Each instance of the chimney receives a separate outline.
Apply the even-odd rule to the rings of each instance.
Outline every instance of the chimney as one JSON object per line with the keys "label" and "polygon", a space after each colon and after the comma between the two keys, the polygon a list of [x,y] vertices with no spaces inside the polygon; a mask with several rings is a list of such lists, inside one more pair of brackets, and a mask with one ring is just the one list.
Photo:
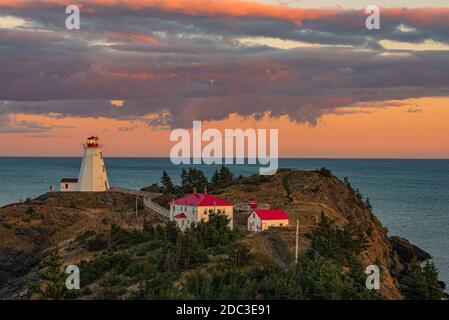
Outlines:
{"label": "chimney", "polygon": [[208,195],[206,194],[208,194],[207,185],[205,185],[204,190],[204,194]]}
{"label": "chimney", "polygon": [[192,190],[193,194],[197,194],[197,190],[195,186],[193,188],[193,192]]}

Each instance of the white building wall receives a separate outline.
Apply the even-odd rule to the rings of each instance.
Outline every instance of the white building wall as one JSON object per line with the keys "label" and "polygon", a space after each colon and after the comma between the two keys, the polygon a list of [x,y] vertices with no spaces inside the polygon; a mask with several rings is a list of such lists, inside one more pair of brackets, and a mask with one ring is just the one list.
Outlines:
{"label": "white building wall", "polygon": [[266,230],[271,227],[284,227],[288,226],[288,220],[281,219],[283,220],[264,220],[260,223],[262,223],[262,230]]}
{"label": "white building wall", "polygon": [[253,212],[248,218],[248,231],[256,232],[266,230],[271,227],[284,227],[288,226],[289,222],[288,219],[272,220],[261,220],[259,216]]}
{"label": "white building wall", "polygon": [[209,215],[214,212],[223,214],[227,216],[229,220],[229,227],[232,231],[233,227],[233,206],[200,206],[202,207],[198,207],[198,221],[202,220],[207,221],[209,220]]}
{"label": "white building wall", "polygon": [[262,222],[258,215],[254,213],[252,213],[248,218],[248,230],[254,232],[261,231],[262,229]]}
{"label": "white building wall", "polygon": [[[180,229],[185,230],[184,226],[187,227],[191,226],[193,223],[197,223],[202,220],[208,221],[210,212],[220,212],[225,215],[230,219],[229,224],[230,229],[233,230],[233,206],[215,206],[217,207],[209,206],[201,206],[199,207],[174,204],[170,204],[170,217],[171,221],[177,220]],[[187,217],[186,219],[177,219],[173,218],[180,213],[184,213]],[[185,220],[184,225],[179,221]]]}
{"label": "white building wall", "polygon": [[77,187],[77,191],[88,192],[100,192],[109,190],[109,184],[101,148],[97,147],[98,148],[87,147],[87,145],[84,149],[84,153],[81,167]]}
{"label": "white building wall", "polygon": [[[193,206],[189,206],[173,204],[170,204],[170,215],[171,221],[176,221],[178,225],[178,227],[182,230],[184,230],[189,227],[194,223],[198,222],[197,207]],[[182,213],[186,214],[186,218],[184,219],[176,219],[175,216]]]}
{"label": "white building wall", "polygon": [[61,192],[73,192],[77,191],[77,183],[71,183],[61,182],[60,184],[60,188]]}

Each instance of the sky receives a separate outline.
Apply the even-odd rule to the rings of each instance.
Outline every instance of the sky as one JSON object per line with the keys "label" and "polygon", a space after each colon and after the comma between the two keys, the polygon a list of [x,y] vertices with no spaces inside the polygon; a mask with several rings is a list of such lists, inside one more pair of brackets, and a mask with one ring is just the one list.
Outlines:
{"label": "sky", "polygon": [[[279,153],[281,157],[449,158],[449,6],[446,1],[403,1],[381,0],[376,1],[272,0],[249,1],[241,0],[103,0],[77,1],[52,0],[0,0],[0,156],[80,156],[82,143],[87,136],[98,135],[103,143],[106,156],[168,156],[173,143],[168,140],[172,129],[191,128],[193,120],[202,120],[204,128],[279,129]],[[68,4],[78,4],[81,10],[81,30],[67,30],[65,9]],[[380,5],[380,30],[368,30],[365,26],[365,5]]]}

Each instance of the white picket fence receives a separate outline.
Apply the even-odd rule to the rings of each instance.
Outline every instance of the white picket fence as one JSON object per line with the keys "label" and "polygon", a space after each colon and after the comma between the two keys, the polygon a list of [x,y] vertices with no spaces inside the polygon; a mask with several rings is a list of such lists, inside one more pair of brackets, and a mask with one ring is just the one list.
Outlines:
{"label": "white picket fence", "polygon": [[164,219],[170,220],[170,210],[167,209],[155,203],[151,200],[151,196],[145,196],[143,199],[143,203],[146,209],[148,209],[154,212]]}

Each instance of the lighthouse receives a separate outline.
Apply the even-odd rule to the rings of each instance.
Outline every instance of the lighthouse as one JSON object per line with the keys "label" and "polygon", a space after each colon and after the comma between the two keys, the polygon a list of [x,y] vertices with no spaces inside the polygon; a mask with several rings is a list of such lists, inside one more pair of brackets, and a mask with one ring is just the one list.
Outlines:
{"label": "lighthouse", "polygon": [[79,176],[77,186],[77,191],[86,192],[101,192],[109,190],[109,185],[102,151],[102,147],[97,136],[93,136],[88,138],[86,143],[83,145],[84,149],[84,153]]}

